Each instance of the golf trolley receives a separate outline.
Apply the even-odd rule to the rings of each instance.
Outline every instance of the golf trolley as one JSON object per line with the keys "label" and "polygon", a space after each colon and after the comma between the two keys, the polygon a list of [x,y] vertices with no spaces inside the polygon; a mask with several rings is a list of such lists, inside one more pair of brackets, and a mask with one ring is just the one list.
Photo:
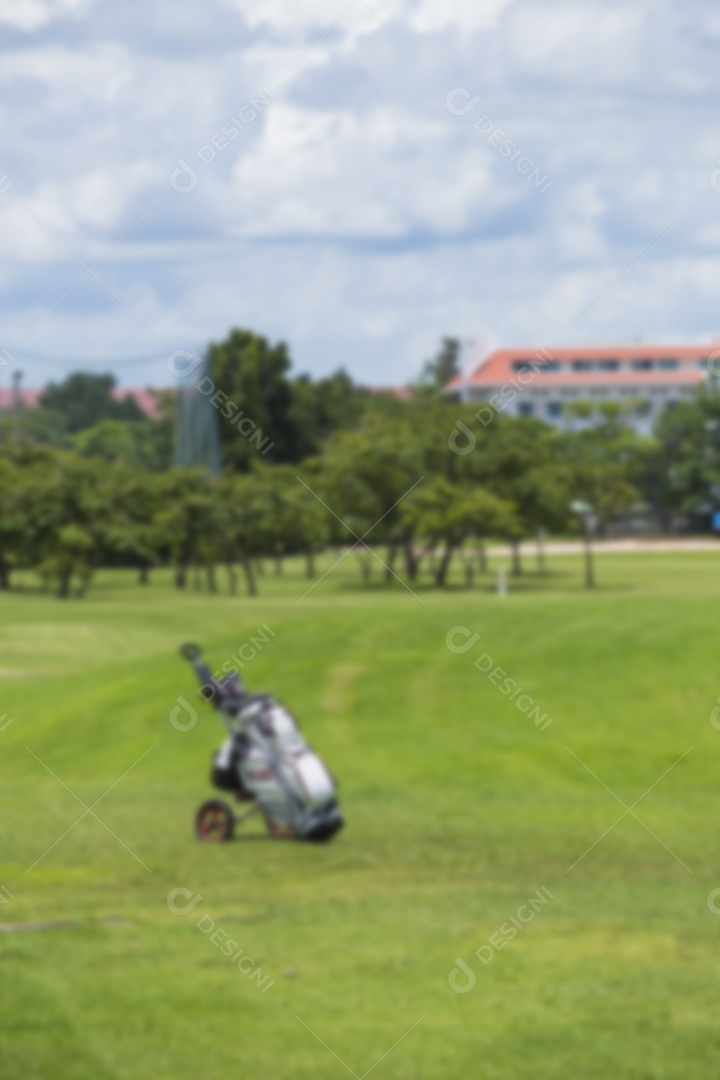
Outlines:
{"label": "golf trolley", "polygon": [[181,646],[180,654],[192,664],[201,684],[199,695],[217,708],[227,731],[227,737],[222,747],[213,757],[211,783],[220,790],[233,794],[240,803],[251,804],[238,814],[223,800],[215,798],[202,804],[196,814],[195,831],[201,842],[230,841],[235,827],[257,812],[262,813],[271,837],[327,841],[344,825],[337,803],[336,782],[325,765],[304,740],[292,715],[269,695],[247,693],[236,671],[217,682],[202,659],[199,645],[188,643]]}

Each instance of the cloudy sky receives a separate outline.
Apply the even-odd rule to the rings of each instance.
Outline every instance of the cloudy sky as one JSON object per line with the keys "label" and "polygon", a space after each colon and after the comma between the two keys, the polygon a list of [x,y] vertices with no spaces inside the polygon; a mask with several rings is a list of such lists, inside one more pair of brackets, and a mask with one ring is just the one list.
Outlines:
{"label": "cloudy sky", "polygon": [[342,365],[368,384],[401,383],[414,376],[445,333],[481,346],[567,344],[597,340],[705,341],[720,335],[720,10],[709,0],[574,0],[304,0],[203,0],[0,0],[0,85],[3,137],[0,153],[1,296],[0,385],[7,385],[12,367],[21,367],[30,386],[82,366],[114,371],[124,385],[170,383],[165,357],[175,349],[199,350],[238,324],[289,342],[297,369],[322,375]]}

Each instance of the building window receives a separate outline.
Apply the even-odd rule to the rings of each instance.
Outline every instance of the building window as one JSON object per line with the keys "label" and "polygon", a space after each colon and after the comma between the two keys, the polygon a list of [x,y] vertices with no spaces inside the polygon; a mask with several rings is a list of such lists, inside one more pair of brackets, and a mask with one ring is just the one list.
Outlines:
{"label": "building window", "polygon": [[583,359],[577,359],[572,361],[572,367],[573,371],[584,372],[593,370],[594,365],[592,361]]}
{"label": "building window", "polygon": [[532,402],[524,401],[519,403],[518,410],[518,415],[524,417],[531,417],[534,413],[534,406]]}
{"label": "building window", "polygon": [[658,369],[667,371],[668,370],[676,370],[679,366],[678,359],[662,358],[657,361]]}
{"label": "building window", "polygon": [[546,406],[546,414],[548,418],[556,419],[562,416],[562,404],[557,401],[549,401]]}
{"label": "building window", "polygon": [[560,371],[561,366],[558,360],[552,360],[546,361],[540,360],[539,362],[542,366],[541,371],[551,373]]}
{"label": "building window", "polygon": [[598,368],[602,371],[617,371],[619,368],[619,361],[616,359],[602,359],[598,361]]}
{"label": "building window", "polygon": [[633,370],[638,371],[647,371],[653,369],[653,361],[649,358],[642,358],[640,359],[634,359],[631,365]]}
{"label": "building window", "polygon": [[524,371],[530,366],[531,360],[517,359],[513,361],[513,370],[517,372]]}

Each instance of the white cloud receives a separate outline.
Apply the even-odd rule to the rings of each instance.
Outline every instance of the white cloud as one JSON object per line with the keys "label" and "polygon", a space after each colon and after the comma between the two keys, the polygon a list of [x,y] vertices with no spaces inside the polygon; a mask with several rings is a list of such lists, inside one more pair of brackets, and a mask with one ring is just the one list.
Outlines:
{"label": "white cloud", "polygon": [[5,23],[26,31],[36,30],[55,19],[63,18],[69,15],[79,16],[87,12],[95,0],[0,0],[0,23]]}
{"label": "white cloud", "polygon": [[[720,153],[716,122],[718,18],[709,0],[684,9],[665,0],[572,4],[564,0],[417,0],[378,0],[338,7],[333,1],[208,0],[200,7],[185,3],[100,5],[74,0],[0,0],[0,21],[22,32],[22,46],[6,46],[0,71],[0,116],[4,132],[0,169],[13,183],[0,196],[2,315],[6,348],[86,356],[200,344],[240,322],[288,340],[303,367],[326,370],[346,362],[370,382],[402,380],[417,370],[442,332],[506,343],[563,341],[573,321],[577,337],[700,338],[716,325],[713,286],[720,264],[720,195],[710,184]],[[83,269],[29,212],[36,214],[85,262],[98,257],[151,205],[153,209],[101,263],[101,277],[154,332],[150,335],[119,302],[89,279],[76,286],[28,335],[25,328],[69,287]],[[207,165],[196,154],[266,84],[276,97]],[[553,183],[543,195],[474,123],[485,113]],[[479,98],[466,116],[449,113],[444,97],[456,86]],[[186,195],[172,188],[168,179],[182,157],[197,176]],[[600,300],[618,274],[642,255],[636,270],[662,303],[629,275]],[[567,206],[597,234],[602,244],[566,210]]]}

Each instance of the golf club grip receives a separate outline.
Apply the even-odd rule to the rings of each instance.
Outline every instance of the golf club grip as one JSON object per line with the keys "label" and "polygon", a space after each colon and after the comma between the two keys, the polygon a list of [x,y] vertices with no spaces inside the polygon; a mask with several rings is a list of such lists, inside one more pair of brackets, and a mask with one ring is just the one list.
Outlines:
{"label": "golf club grip", "polygon": [[195,671],[202,685],[209,684],[215,686],[210,668],[204,663],[197,660],[194,664]]}

